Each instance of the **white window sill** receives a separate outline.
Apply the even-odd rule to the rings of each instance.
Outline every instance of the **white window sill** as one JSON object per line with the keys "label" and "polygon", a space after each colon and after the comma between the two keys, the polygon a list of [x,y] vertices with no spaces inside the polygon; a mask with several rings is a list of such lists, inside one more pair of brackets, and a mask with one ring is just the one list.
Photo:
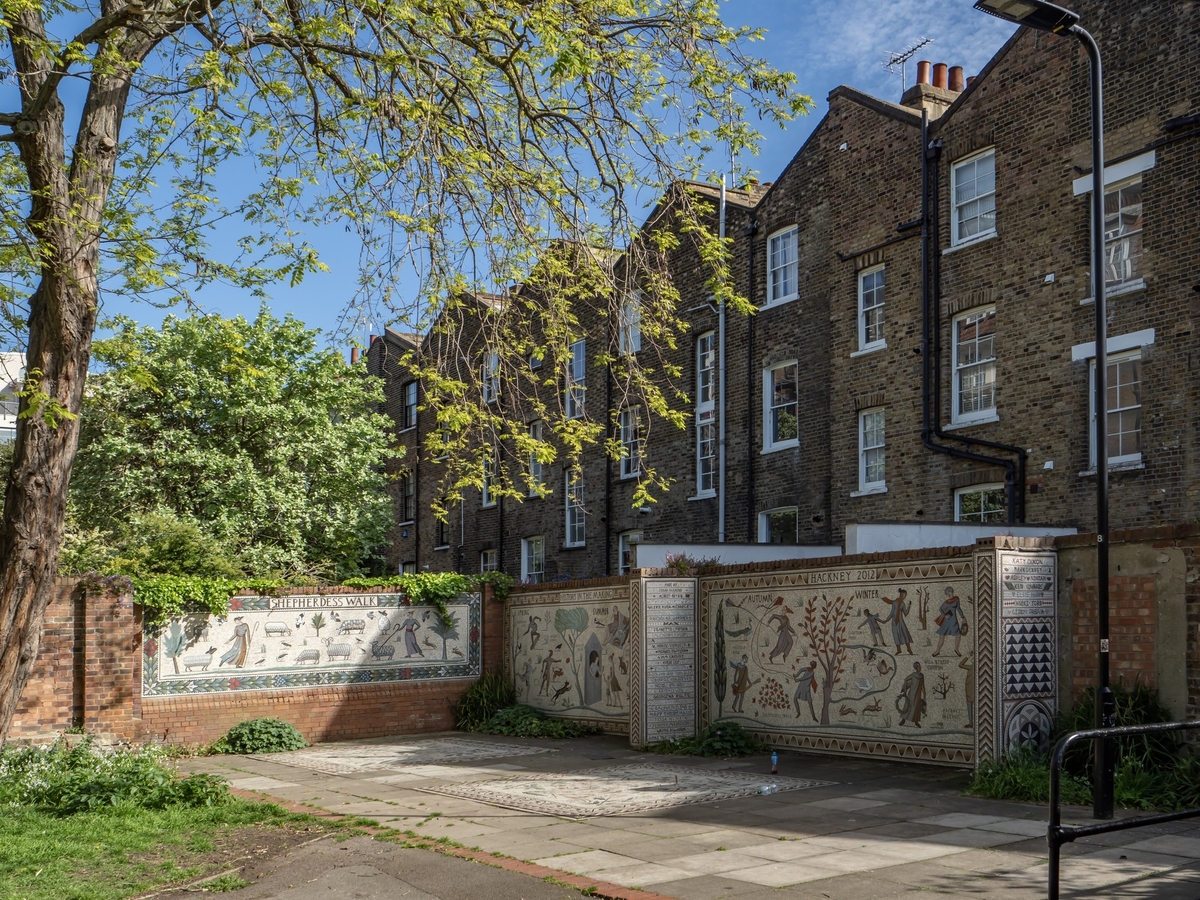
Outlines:
{"label": "white window sill", "polygon": [[490,503],[481,504],[481,509],[489,509],[494,508],[498,505],[495,501]]}
{"label": "white window sill", "polygon": [[[1144,279],[1139,278],[1135,280],[1116,285],[1110,288],[1106,288],[1105,293],[1106,299],[1109,299],[1127,294],[1135,293],[1146,289],[1147,285]],[[1089,296],[1080,301],[1080,305],[1092,305],[1095,301],[1094,297]]]}
{"label": "white window sill", "polygon": [[399,429],[398,434],[404,434],[416,430],[417,425],[410,425]]}
{"label": "white window sill", "polygon": [[994,229],[993,231],[978,235],[972,237],[954,244],[942,250],[942,255],[944,256],[962,249],[968,248],[995,238],[999,235]]}
{"label": "white window sill", "polygon": [[765,455],[789,449],[795,449],[799,447],[799,441],[797,439],[778,443],[763,447],[761,451],[760,455]]}
{"label": "white window sill", "polygon": [[867,496],[884,494],[888,492],[887,486],[882,485],[869,486],[862,489],[850,492],[850,497],[855,498]]}
{"label": "white window sill", "polygon": [[567,544],[563,544],[561,549],[565,550],[586,549],[586,543]]}
{"label": "white window sill", "polygon": [[795,301],[799,299],[799,293],[784,298],[774,299],[766,303],[760,307],[760,311],[763,311],[777,307],[782,306]]}
{"label": "white window sill", "polygon": [[867,345],[856,351],[850,353],[850,358],[856,358],[870,354],[878,351],[887,349],[887,345],[886,340],[875,342]]}
{"label": "white window sill", "polygon": [[416,523],[414,519],[407,519],[407,520],[397,523],[398,527],[406,526],[410,526]]}
{"label": "white window sill", "polygon": [[715,499],[718,494],[714,491],[710,491],[706,492],[700,492],[693,496],[687,498],[688,502],[698,501],[711,499]]}
{"label": "white window sill", "polygon": [[[1110,474],[1125,471],[1135,471],[1145,469],[1145,465],[1140,456],[1136,459],[1129,459],[1121,461],[1110,461],[1108,469]],[[1078,477],[1093,477],[1097,475],[1096,466],[1091,467],[1078,473]]]}
{"label": "white window sill", "polygon": [[445,544],[443,545],[439,545],[432,548],[436,551],[445,550],[451,549],[449,544]]}
{"label": "white window sill", "polygon": [[618,481],[632,481],[636,480],[640,478],[642,473],[637,471],[636,473],[622,474],[619,477]]}
{"label": "white window sill", "polygon": [[1000,416],[994,413],[987,416],[959,421],[942,426],[942,431],[953,431],[984,424],[995,423],[1000,421]]}

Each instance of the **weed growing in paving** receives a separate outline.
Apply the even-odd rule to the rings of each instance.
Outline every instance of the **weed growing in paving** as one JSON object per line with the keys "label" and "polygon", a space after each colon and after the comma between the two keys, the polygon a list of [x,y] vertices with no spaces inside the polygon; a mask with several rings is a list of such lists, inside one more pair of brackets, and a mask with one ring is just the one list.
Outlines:
{"label": "weed growing in paving", "polygon": [[696,737],[665,741],[650,745],[644,749],[657,753],[664,754],[727,757],[739,757],[751,755],[768,749],[766,745],[750,736],[738,723],[723,722],[712,725]]}

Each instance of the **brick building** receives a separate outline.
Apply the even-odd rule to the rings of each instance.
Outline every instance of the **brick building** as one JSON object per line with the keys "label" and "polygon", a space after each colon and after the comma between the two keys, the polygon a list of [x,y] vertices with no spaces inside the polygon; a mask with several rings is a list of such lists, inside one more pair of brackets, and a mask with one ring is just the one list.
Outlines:
{"label": "brick building", "polygon": [[[389,552],[389,565],[477,571],[482,565],[540,579],[615,574],[628,564],[630,542],[718,542],[729,542],[838,543],[854,522],[1010,521],[1094,528],[1095,462],[1090,434],[1094,312],[1089,283],[1090,138],[1087,59],[1076,41],[1021,29],[968,84],[960,70],[922,64],[920,81],[896,104],[841,86],[828,95],[829,110],[775,183],[728,193],[726,220],[737,286],[759,311],[726,316],[722,398],[718,310],[710,301],[696,249],[684,242],[670,261],[689,331],[672,356],[687,403],[688,425],[681,430],[613,404],[613,374],[584,349],[576,377],[610,437],[628,444],[673,485],[652,504],[634,509],[630,461],[612,461],[598,447],[583,458],[582,487],[556,464],[543,467],[546,496],[487,504],[476,491],[440,526],[428,513],[437,467],[419,443],[433,423],[411,413],[418,386],[406,380],[394,360],[423,346],[420,338],[387,332],[369,349],[372,370],[382,374],[413,483],[397,488],[404,516]],[[1076,3],[1105,56],[1107,164],[1104,179],[1109,309],[1109,441],[1112,526],[1123,528],[1192,521],[1200,514],[1200,276],[1200,97],[1200,4],[1148,1]],[[586,342],[623,340],[603,308],[577,311]],[[720,492],[720,421],[725,425],[725,491]]]}

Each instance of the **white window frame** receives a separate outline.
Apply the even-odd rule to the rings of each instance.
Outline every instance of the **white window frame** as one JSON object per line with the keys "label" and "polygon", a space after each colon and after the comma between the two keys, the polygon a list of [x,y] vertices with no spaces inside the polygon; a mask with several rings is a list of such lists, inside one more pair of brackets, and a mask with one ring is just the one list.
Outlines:
{"label": "white window frame", "polygon": [[[783,513],[791,513],[795,518],[796,546],[799,542],[798,506],[777,508],[761,511],[758,516],[758,543],[773,543],[770,539],[770,519],[772,515]],[[792,543],[787,546],[794,546]]]}
{"label": "white window frame", "polygon": [[405,383],[402,388],[402,421],[401,432],[416,428],[418,412],[418,383],[415,379]]}
{"label": "white window frame", "polygon": [[632,556],[631,547],[643,540],[643,532],[639,530],[621,532],[618,539],[618,564],[619,574],[624,575],[629,573],[632,569]]}
{"label": "white window frame", "polygon": [[522,538],[521,582],[525,583],[534,584],[542,583],[545,578],[545,543],[543,535]]}
{"label": "white window frame", "polygon": [[[984,524],[991,522],[1007,521],[1007,492],[1004,483],[981,483],[956,489],[954,493],[954,521]],[[962,514],[962,497],[972,494],[981,494],[981,519],[963,519]],[[997,491],[1001,492],[1001,503],[999,508],[1000,518],[986,519],[987,510],[983,509],[983,495]]]}
{"label": "white window frame", "polygon": [[580,339],[571,344],[568,356],[564,390],[564,410],[568,419],[582,418],[585,413],[586,389],[586,339]]}
{"label": "white window frame", "polygon": [[[717,381],[716,332],[710,331],[697,336],[695,349],[696,371],[695,442],[696,478],[696,498],[716,496],[716,467],[717,447],[715,402],[718,388]],[[705,433],[709,433],[709,441],[705,441]]]}
{"label": "white window frame", "polygon": [[[766,243],[766,306],[770,307],[797,299],[799,295],[798,286],[798,225],[792,225],[776,231],[768,236]],[[782,289],[777,289],[775,276],[777,272],[783,272]],[[779,250],[783,250],[784,256],[781,261]],[[785,257],[790,249],[790,259]]]}
{"label": "white window frame", "polygon": [[586,545],[586,509],[584,503],[584,479],[582,471],[577,468],[568,470],[564,475],[565,531],[564,547],[582,547]]}
{"label": "white window frame", "polygon": [[717,427],[715,418],[710,415],[708,419],[696,422],[696,498],[716,496],[717,466]]}
{"label": "white window frame", "polygon": [[[996,213],[995,194],[996,158],[995,147],[972,154],[953,163],[951,170],[951,208],[952,246],[963,246],[989,238],[996,234]],[[992,160],[992,184],[991,189],[980,193],[973,191],[969,198],[963,199],[959,197],[958,172],[968,166],[974,166],[981,160],[990,156]],[[968,204],[987,199],[991,200],[992,224],[990,228],[980,230],[970,235],[962,235],[960,216]],[[981,210],[980,217],[987,214]]]}
{"label": "white window frame", "polygon": [[641,346],[642,296],[640,292],[634,291],[624,297],[620,306],[618,328],[618,343],[620,352],[630,354],[640,352]]}
{"label": "white window frame", "polygon": [[642,473],[642,463],[644,444],[641,407],[636,405],[624,408],[620,411],[618,423],[621,448],[620,471],[620,479],[639,478]]}
{"label": "white window frame", "polygon": [[[883,335],[883,327],[886,320],[886,289],[885,266],[881,265],[861,271],[858,276],[858,316],[859,352],[863,353],[886,348],[886,341]],[[867,322],[868,313],[879,310],[878,337],[870,339],[870,327]],[[867,303],[868,299],[875,301],[868,308]],[[868,287],[868,279],[873,283]]]}
{"label": "white window frame", "polygon": [[[1141,265],[1144,255],[1144,245],[1141,240],[1144,229],[1141,210],[1142,200],[1138,202],[1137,228],[1126,232],[1121,231],[1122,216],[1119,207],[1116,216],[1117,227],[1115,233],[1109,227],[1108,201],[1111,196],[1116,195],[1119,203],[1122,192],[1136,185],[1141,195],[1142,179],[1140,174],[1115,184],[1106,184],[1104,193],[1105,211],[1105,275],[1106,295],[1110,292],[1121,293],[1133,287],[1144,284]],[[1116,265],[1117,250],[1121,246],[1128,248],[1137,243],[1137,254],[1126,252],[1121,257],[1122,270],[1128,266],[1130,271],[1127,277],[1123,272],[1117,278]]]}
{"label": "white window frame", "polygon": [[[967,364],[959,364],[959,323],[969,319],[980,321],[989,316],[996,317],[996,306],[972,309],[952,318],[952,353],[951,357],[952,403],[951,423],[955,425],[966,425],[998,420],[996,397],[997,372],[996,335],[992,334],[991,357],[977,357]],[[960,407],[964,391],[962,382],[969,372],[982,369],[986,371],[990,364],[991,382],[985,382],[991,386],[990,405],[966,412],[961,412]],[[974,342],[978,347],[978,337]]]}
{"label": "white window frame", "polygon": [[[859,413],[859,451],[858,455],[859,467],[859,495],[886,492],[886,414],[883,406],[864,410]],[[872,463],[875,458],[874,454],[878,454],[880,470],[876,473],[871,473]],[[870,429],[870,424],[877,416],[879,421],[879,430]],[[879,478],[870,478],[871,474],[879,474]]]}
{"label": "white window frame", "polygon": [[499,368],[500,364],[499,353],[489,352],[484,355],[484,360],[482,364],[482,388],[483,400],[486,405],[498,401],[500,390],[500,377]]}
{"label": "white window frame", "polygon": [[[788,360],[763,369],[763,453],[773,452],[799,446],[799,417],[798,413],[799,391],[798,375],[799,369],[797,360]],[[790,404],[774,404],[775,373],[793,366],[795,370],[796,398]],[[795,406],[796,437],[774,440],[774,412],[789,405]]]}
{"label": "white window frame", "polygon": [[[1113,417],[1132,410],[1138,410],[1140,416],[1145,407],[1143,400],[1142,379],[1137,382],[1137,404],[1122,407],[1114,404],[1111,398],[1115,392],[1120,403],[1120,390],[1112,368],[1117,367],[1119,373],[1120,364],[1133,361],[1142,362],[1144,358],[1142,347],[1107,355],[1107,363],[1109,368],[1108,387],[1109,399],[1107,405],[1108,424],[1106,428],[1106,436],[1110,435]],[[1097,465],[1095,391],[1096,361],[1094,355],[1089,361],[1089,413],[1088,420],[1089,464],[1093,471]],[[1108,462],[1110,467],[1135,467],[1142,464],[1143,424],[1139,419],[1137,453],[1109,454]]]}
{"label": "white window frame", "polygon": [[717,389],[716,335],[713,330],[699,335],[696,340],[696,396],[695,401],[697,410],[712,409],[715,404]]}
{"label": "white window frame", "polygon": [[485,458],[483,462],[483,475],[481,491],[481,508],[491,508],[496,506],[496,499],[493,494],[492,487],[496,472],[497,467],[495,457]]}
{"label": "white window frame", "polygon": [[[531,452],[529,458],[529,485],[528,496],[532,498],[540,498],[545,494],[544,483],[543,464],[534,452]],[[544,426],[541,419],[532,421],[529,425],[529,435],[531,439],[539,442],[543,440]]]}
{"label": "white window frame", "polygon": [[498,548],[489,548],[481,551],[480,556],[480,572],[484,573],[498,570]]}

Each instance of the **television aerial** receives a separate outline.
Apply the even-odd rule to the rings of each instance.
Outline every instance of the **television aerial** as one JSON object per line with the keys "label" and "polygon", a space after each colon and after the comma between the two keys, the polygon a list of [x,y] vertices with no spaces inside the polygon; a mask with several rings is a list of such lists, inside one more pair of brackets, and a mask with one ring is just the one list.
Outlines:
{"label": "television aerial", "polygon": [[902,91],[906,89],[906,63],[915,55],[917,51],[932,43],[934,39],[921,37],[915,43],[905,50],[897,52],[888,52],[882,65],[894,74],[899,70],[902,80]]}

